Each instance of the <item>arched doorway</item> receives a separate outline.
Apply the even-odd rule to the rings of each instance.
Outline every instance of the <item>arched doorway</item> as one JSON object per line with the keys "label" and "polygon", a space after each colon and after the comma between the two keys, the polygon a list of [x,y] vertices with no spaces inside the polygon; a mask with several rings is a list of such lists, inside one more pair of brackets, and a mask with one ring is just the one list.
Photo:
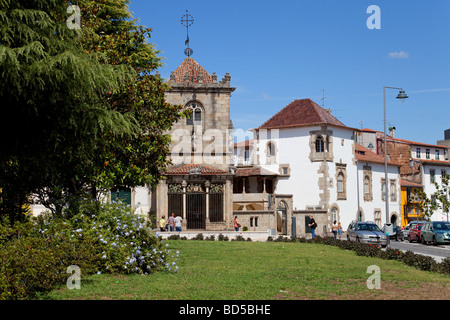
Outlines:
{"label": "arched doorway", "polygon": [[391,219],[391,223],[393,226],[397,226],[397,223],[398,219],[397,214],[393,213],[395,214],[392,214],[391,218],[390,221]]}
{"label": "arched doorway", "polygon": [[282,233],[283,235],[287,235],[287,206],[285,202],[286,201],[280,201],[278,205],[277,212],[277,231]]}

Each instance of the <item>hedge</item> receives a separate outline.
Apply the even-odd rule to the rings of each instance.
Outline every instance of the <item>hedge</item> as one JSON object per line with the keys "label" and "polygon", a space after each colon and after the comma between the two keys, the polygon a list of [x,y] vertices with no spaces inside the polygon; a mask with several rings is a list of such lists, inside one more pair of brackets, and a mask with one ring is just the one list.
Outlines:
{"label": "hedge", "polygon": [[444,258],[441,262],[437,262],[433,257],[417,254],[409,250],[405,252],[395,249],[387,247],[384,251],[380,247],[373,244],[369,244],[350,241],[337,239],[333,237],[327,237],[323,238],[319,236],[313,239],[299,238],[288,238],[280,236],[274,240],[272,237],[268,237],[267,241],[285,242],[315,243],[335,246],[345,250],[349,250],[353,251],[360,256],[375,257],[387,260],[396,260],[421,270],[441,273],[446,275],[450,275],[450,258]]}

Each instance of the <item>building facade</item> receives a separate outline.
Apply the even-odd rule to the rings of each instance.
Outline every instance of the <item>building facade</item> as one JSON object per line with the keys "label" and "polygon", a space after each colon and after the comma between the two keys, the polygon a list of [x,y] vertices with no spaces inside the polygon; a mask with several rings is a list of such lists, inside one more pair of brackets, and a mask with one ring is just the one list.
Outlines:
{"label": "building facade", "polygon": [[157,222],[164,215],[166,219],[173,213],[183,218],[182,226],[183,230],[227,230],[232,228],[232,211],[233,201],[232,196],[233,168],[233,126],[230,117],[230,97],[235,88],[230,86],[231,77],[228,73],[218,82],[216,73],[210,74],[192,58],[188,56],[176,70],[171,73],[168,83],[170,87],[165,96],[166,101],[173,105],[180,105],[189,113],[187,117],[174,124],[170,133],[172,137],[170,152],[172,164],[163,175],[163,178],[152,195],[154,199],[156,218]]}

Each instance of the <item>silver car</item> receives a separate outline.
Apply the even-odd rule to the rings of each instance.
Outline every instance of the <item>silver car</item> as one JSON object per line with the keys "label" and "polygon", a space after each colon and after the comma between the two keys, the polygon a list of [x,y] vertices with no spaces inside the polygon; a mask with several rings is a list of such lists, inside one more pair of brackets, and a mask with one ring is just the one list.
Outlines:
{"label": "silver car", "polygon": [[450,244],[450,222],[434,221],[429,222],[425,223],[421,230],[420,240],[424,244],[431,242],[435,245],[441,243],[446,244]]}
{"label": "silver car", "polygon": [[352,221],[347,229],[347,240],[352,241],[381,245],[383,247],[387,247],[387,237],[380,229],[375,223],[369,221],[367,222],[356,221]]}

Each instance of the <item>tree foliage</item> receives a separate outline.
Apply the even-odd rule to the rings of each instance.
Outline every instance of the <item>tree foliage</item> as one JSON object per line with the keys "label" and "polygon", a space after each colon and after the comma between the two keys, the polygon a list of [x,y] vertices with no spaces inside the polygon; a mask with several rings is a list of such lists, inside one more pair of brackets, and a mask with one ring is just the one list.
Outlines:
{"label": "tree foliage", "polygon": [[426,219],[430,219],[431,217],[436,211],[441,212],[446,215],[448,221],[449,216],[450,204],[449,194],[450,186],[450,175],[443,172],[441,176],[441,180],[439,184],[436,180],[433,184],[436,190],[434,194],[429,196],[424,190],[418,188],[414,190],[414,195],[418,201],[419,208],[422,216]]}
{"label": "tree foliage", "polygon": [[0,213],[16,219],[30,193],[36,194],[42,202],[56,213],[61,214],[64,205],[76,203],[75,199],[88,192],[97,197],[97,190],[106,190],[116,185],[132,186],[147,183],[156,184],[158,180],[156,175],[167,163],[166,157],[170,137],[164,134],[179,117],[179,108],[164,103],[164,83],[151,73],[160,65],[160,59],[151,44],[145,40],[151,30],[140,26],[132,18],[125,0],[109,1],[80,1],[82,29],[69,29],[66,24],[69,1],[59,0],[0,0],[0,73],[2,77],[0,84],[0,142],[2,149],[0,156]]}
{"label": "tree foliage", "polygon": [[154,72],[161,64],[161,58],[157,56],[158,52],[146,39],[150,37],[151,29],[138,25],[137,21],[133,19],[128,7],[128,1],[100,1],[84,0],[79,3],[82,12],[86,13],[86,17],[83,21],[84,31],[83,39],[84,47],[89,53],[95,52],[100,53],[101,62],[114,65],[122,65],[132,67],[136,72],[136,78],[122,82],[118,90],[112,91],[108,97],[112,101],[113,109],[125,114],[132,114],[139,126],[139,134],[127,139],[122,139],[120,144],[113,143],[117,138],[112,135],[103,135],[102,148],[97,155],[98,174],[93,173],[92,186],[100,190],[108,190],[117,186],[126,186],[130,187],[147,184],[155,186],[159,180],[159,173],[167,166],[170,137],[167,133],[180,116],[180,107],[171,105],[165,102],[164,95],[167,86]]}

